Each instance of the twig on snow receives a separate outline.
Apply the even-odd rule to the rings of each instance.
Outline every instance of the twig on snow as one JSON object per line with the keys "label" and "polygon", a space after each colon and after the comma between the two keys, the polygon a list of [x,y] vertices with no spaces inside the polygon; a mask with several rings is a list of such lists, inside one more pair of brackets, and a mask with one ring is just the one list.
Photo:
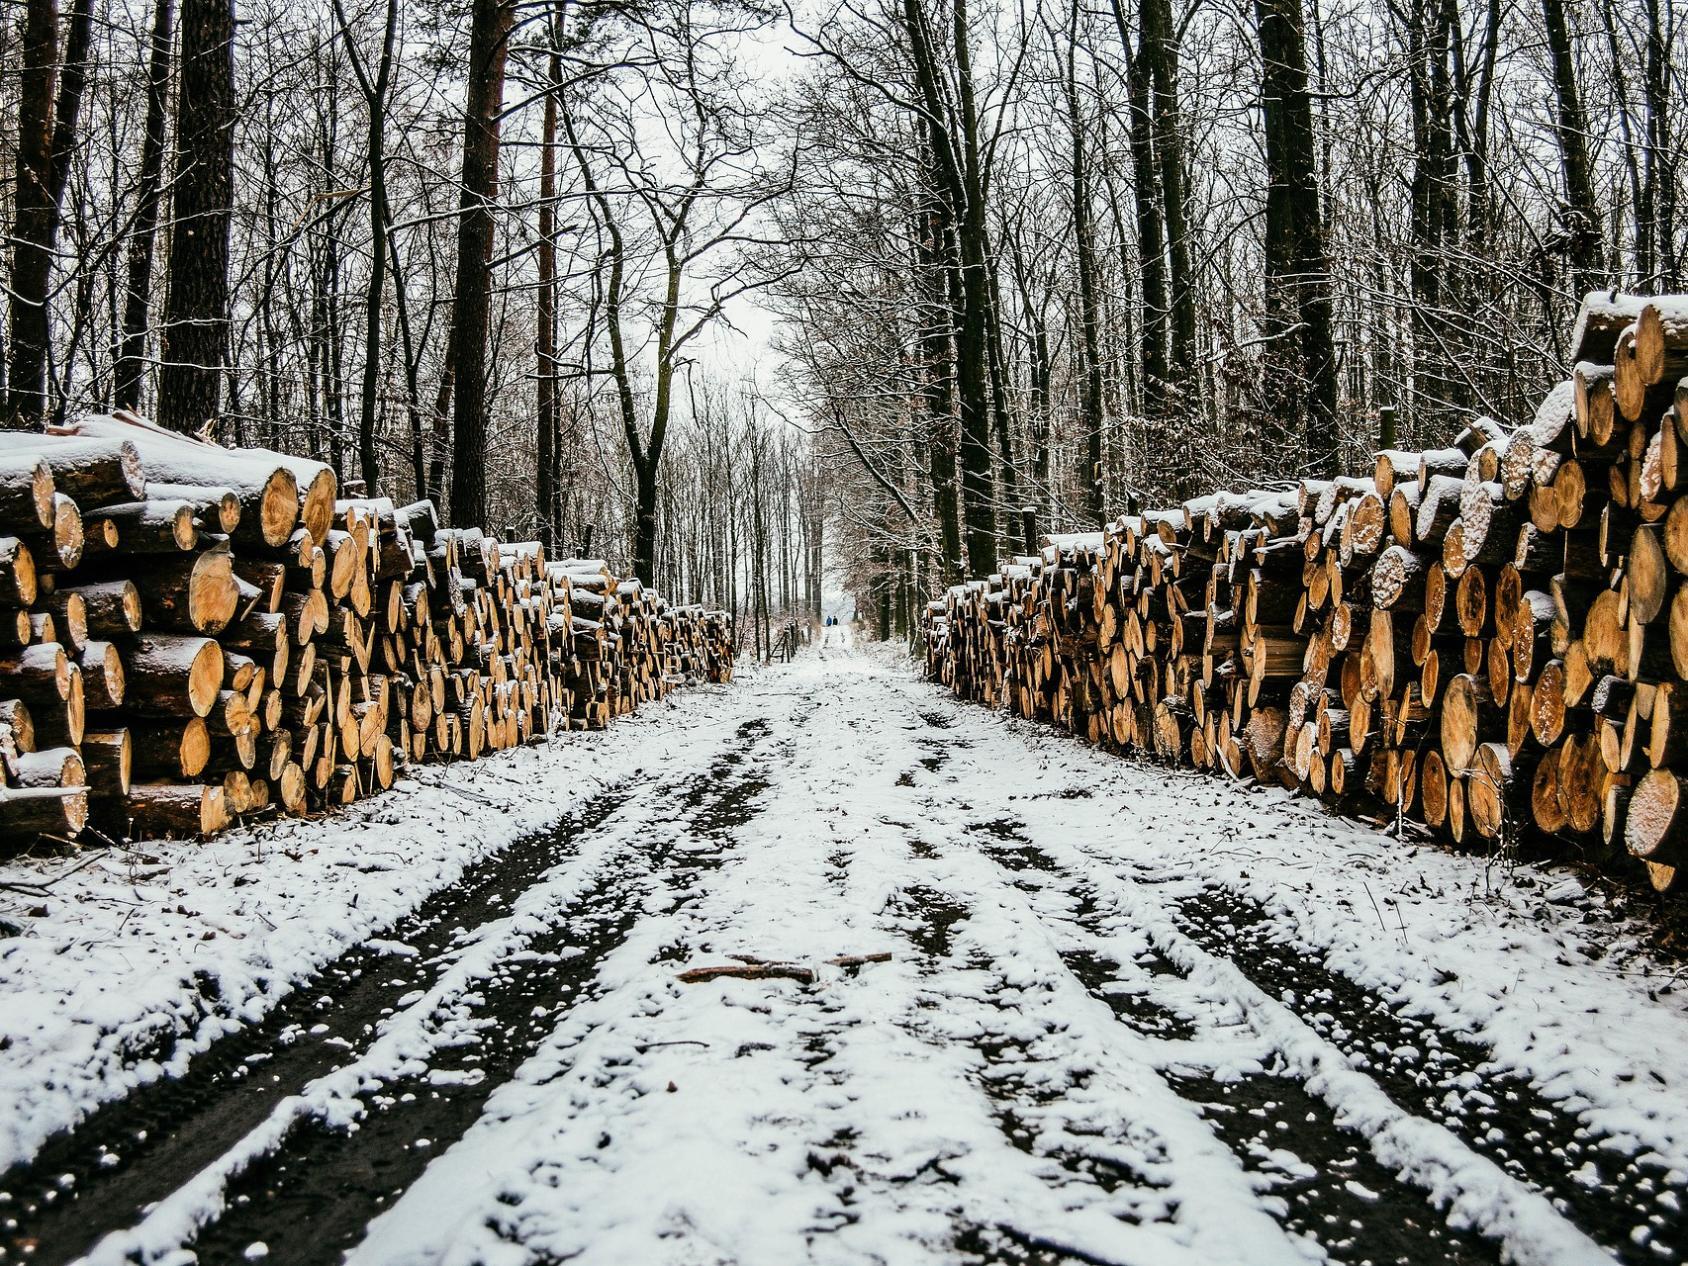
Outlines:
{"label": "twig on snow", "polygon": [[742,963],[696,968],[680,972],[677,978],[683,983],[704,983],[723,978],[754,980],[777,979],[790,979],[805,984],[812,984],[815,980],[815,972],[810,968],[789,964],[746,964]]}

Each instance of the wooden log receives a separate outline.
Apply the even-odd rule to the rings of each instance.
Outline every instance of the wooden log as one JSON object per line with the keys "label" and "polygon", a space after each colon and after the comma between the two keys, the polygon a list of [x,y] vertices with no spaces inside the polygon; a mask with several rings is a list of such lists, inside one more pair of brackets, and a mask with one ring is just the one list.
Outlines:
{"label": "wooden log", "polygon": [[0,787],[0,842],[15,845],[28,844],[36,835],[49,834],[61,837],[75,837],[87,824],[88,796],[84,787],[54,787],[20,788]]}
{"label": "wooden log", "polygon": [[76,594],[82,601],[86,627],[90,636],[99,639],[112,639],[140,632],[143,620],[143,606],[139,590],[134,581],[127,578],[101,582],[80,582],[72,586],[60,586],[56,592],[60,595]]}
{"label": "wooden log", "polygon": [[1466,800],[1467,816],[1476,834],[1487,840],[1500,840],[1511,835],[1523,811],[1526,794],[1532,780],[1523,772],[1516,772],[1512,755],[1504,743],[1489,742],[1481,745],[1477,752],[1475,766],[1466,781]]}
{"label": "wooden log", "polygon": [[128,795],[131,783],[133,763],[133,746],[129,729],[119,727],[105,730],[91,730],[85,733],[80,751],[87,773],[87,785],[91,801],[117,801]]}
{"label": "wooden log", "polygon": [[126,554],[167,553],[192,551],[200,540],[194,505],[186,500],[149,499],[112,505],[99,510],[98,516],[115,526],[122,551]]}
{"label": "wooden log", "polygon": [[1460,673],[1450,680],[1443,695],[1440,722],[1440,747],[1443,761],[1451,773],[1463,775],[1471,770],[1479,745],[1500,735],[1504,728],[1504,723],[1488,692],[1487,682],[1469,673]]}
{"label": "wooden log", "polygon": [[232,488],[177,483],[162,481],[152,481],[147,484],[146,496],[150,499],[169,501],[176,500],[188,502],[195,514],[214,530],[226,535],[235,534],[240,525],[242,517],[242,503]]}
{"label": "wooden log", "polygon": [[55,485],[49,465],[36,453],[20,449],[14,451],[8,434],[6,445],[0,449],[0,533],[15,535],[18,531],[37,532],[52,529],[54,518]]}
{"label": "wooden log", "polygon": [[27,544],[14,536],[0,536],[0,606],[15,607],[27,607],[35,603],[38,590],[37,575],[33,555]]}
{"label": "wooden log", "polygon": [[1425,559],[1403,545],[1393,545],[1383,552],[1373,567],[1371,584],[1373,605],[1378,609],[1411,614],[1423,610],[1427,568]]}
{"label": "wooden log", "polygon": [[1462,463],[1461,475],[1447,474],[1433,475],[1427,483],[1421,481],[1420,486],[1423,490],[1413,525],[1413,542],[1424,545],[1439,545],[1447,529],[1458,516],[1464,484]]}
{"label": "wooden log", "polygon": [[228,551],[216,550],[198,554],[162,555],[149,560],[144,576],[137,578],[146,624],[151,627],[181,633],[213,634],[221,631],[236,617],[240,596]]}
{"label": "wooden log", "polygon": [[64,572],[74,569],[83,558],[86,537],[82,517],[75,502],[61,494],[56,494],[54,500],[54,521],[50,528],[38,531],[20,531],[20,539],[30,547],[38,572]]}
{"label": "wooden log", "polygon": [[1608,290],[1588,292],[1582,299],[1569,343],[1571,361],[1611,362],[1617,339],[1622,330],[1633,323],[1640,314],[1645,299]]}
{"label": "wooden log", "polygon": [[1657,768],[1644,775],[1635,785],[1629,802],[1624,836],[1625,846],[1631,855],[1644,861],[1677,867],[1688,860],[1688,816],[1684,816],[1684,804],[1688,797],[1688,780],[1669,770]]}
{"label": "wooden log", "polygon": [[160,633],[149,633],[120,643],[126,682],[126,707],[140,715],[176,717],[205,717],[210,713],[222,684],[224,672],[222,650],[211,638]]}
{"label": "wooden log", "polygon": [[1616,428],[1617,408],[1613,365],[1609,361],[1602,363],[1583,361],[1575,365],[1573,373],[1574,393],[1574,415],[1577,434],[1588,441],[1590,446],[1596,449],[1610,444]]}
{"label": "wooden log", "polygon": [[122,803],[135,839],[157,836],[210,836],[225,828],[229,821],[223,787],[167,783],[136,783]]}
{"label": "wooden log", "polygon": [[122,502],[135,502],[147,497],[146,483],[138,452],[132,443],[116,439],[86,439],[25,433],[7,435],[5,442],[7,451],[37,456],[50,467],[55,492],[73,499],[83,510],[91,510]]}
{"label": "wooden log", "polygon": [[88,706],[98,711],[121,708],[126,695],[126,678],[120,651],[113,642],[103,641],[87,641],[75,661],[81,672]]}

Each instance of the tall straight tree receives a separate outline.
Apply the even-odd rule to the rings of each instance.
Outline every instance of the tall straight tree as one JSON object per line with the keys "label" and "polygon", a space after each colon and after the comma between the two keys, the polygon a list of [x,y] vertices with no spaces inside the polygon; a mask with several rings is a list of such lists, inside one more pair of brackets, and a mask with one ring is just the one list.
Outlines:
{"label": "tall straight tree", "polygon": [[1264,124],[1267,185],[1265,226],[1266,332],[1271,350],[1266,375],[1269,408],[1282,426],[1300,441],[1302,466],[1309,471],[1333,478],[1338,471],[1337,375],[1332,324],[1331,278],[1322,217],[1301,0],[1256,0],[1258,35],[1263,64],[1261,103]]}
{"label": "tall straight tree", "polygon": [[1134,56],[1123,0],[1112,0],[1111,7],[1123,54],[1127,59],[1129,148],[1131,152],[1142,300],[1140,347],[1142,411],[1152,419],[1163,415],[1168,377],[1168,302],[1159,171],[1154,150],[1151,104],[1153,78],[1149,62],[1139,52]]}
{"label": "tall straight tree", "polygon": [[537,470],[535,514],[541,539],[549,548],[560,540],[560,498],[558,494],[560,419],[556,349],[557,334],[556,219],[556,161],[559,98],[562,91],[562,60],[559,48],[561,20],[560,9],[553,27],[552,48],[547,59],[547,80],[541,142],[540,197],[537,252],[538,280],[535,347],[536,397],[536,458]]}
{"label": "tall straight tree", "polygon": [[455,383],[449,513],[454,525],[479,525],[486,521],[487,349],[492,292],[490,264],[494,235],[494,209],[498,187],[498,161],[506,63],[514,9],[504,0],[474,0],[471,24],[457,240],[456,280],[450,337]]}
{"label": "tall straight tree", "polygon": [[1196,291],[1190,252],[1189,229],[1185,193],[1183,127],[1178,96],[1178,37],[1169,0],[1141,0],[1139,57],[1151,89],[1153,146],[1163,210],[1168,259],[1168,283],[1171,315],[1169,375],[1173,384],[1187,390],[1196,358]]}
{"label": "tall straight tree", "polygon": [[175,166],[172,185],[173,212],[170,225],[168,282],[159,387],[159,422],[173,429],[194,432],[217,418],[229,336],[229,243],[232,214],[234,101],[233,56],[235,17],[233,0],[183,0]]}
{"label": "tall straight tree", "polygon": [[1079,290],[1081,335],[1075,346],[1081,368],[1081,424],[1085,442],[1085,467],[1082,483],[1086,491],[1085,507],[1090,526],[1100,527],[1105,519],[1102,460],[1105,425],[1100,340],[1100,318],[1096,279],[1097,265],[1091,215],[1088,160],[1086,154],[1085,122],[1080,104],[1077,70],[1078,28],[1081,12],[1080,0],[1070,0],[1064,85],[1070,132],[1070,193]]}
{"label": "tall straight tree", "polygon": [[994,570],[997,556],[990,447],[990,405],[988,393],[989,236],[984,194],[985,168],[972,75],[967,0],[952,0],[953,55],[956,83],[954,108],[947,102],[941,54],[921,0],[903,0],[903,19],[941,192],[948,204],[953,225],[958,280],[954,334],[963,516],[969,572],[980,576]]}
{"label": "tall straight tree", "polygon": [[1541,0],[1556,98],[1556,127],[1565,187],[1565,222],[1566,250],[1577,292],[1592,288],[1601,265],[1602,243],[1602,222],[1594,190],[1589,149],[1587,116],[1576,74],[1572,39],[1568,24],[1566,0]]}
{"label": "tall straight tree", "polygon": [[366,159],[369,181],[370,263],[366,288],[365,321],[365,353],[360,395],[359,446],[360,468],[367,496],[380,496],[380,464],[376,438],[379,382],[382,371],[382,307],[388,258],[388,213],[385,131],[400,4],[398,0],[388,0],[381,47],[373,75],[365,63],[340,0],[332,0],[350,65],[367,106]]}
{"label": "tall straight tree", "polygon": [[135,409],[140,405],[150,313],[150,298],[156,230],[162,200],[161,183],[166,138],[171,50],[173,40],[174,0],[156,0],[151,38],[144,137],[138,183],[136,212],[127,247],[123,326],[114,375],[114,401],[117,407]]}
{"label": "tall straight tree", "polygon": [[49,405],[47,382],[50,333],[49,294],[63,199],[84,88],[92,22],[92,0],[76,0],[69,20],[62,76],[59,72],[56,0],[29,0],[25,13],[17,162],[16,208],[10,314],[12,340],[9,372],[10,400],[7,412],[14,426],[29,427],[45,421]]}

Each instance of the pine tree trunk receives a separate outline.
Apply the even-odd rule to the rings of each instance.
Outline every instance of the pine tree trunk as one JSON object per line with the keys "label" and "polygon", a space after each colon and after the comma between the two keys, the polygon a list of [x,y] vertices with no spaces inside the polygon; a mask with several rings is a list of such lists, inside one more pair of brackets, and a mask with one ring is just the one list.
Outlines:
{"label": "pine tree trunk", "polygon": [[234,97],[233,78],[234,0],[184,0],[181,17],[181,57],[177,120],[177,153],[172,185],[173,209],[158,411],[161,424],[180,431],[196,431],[218,417],[222,376],[227,354],[229,313],[228,266],[232,206]]}
{"label": "pine tree trunk", "polygon": [[1196,294],[1189,245],[1189,230],[1184,188],[1182,126],[1177,93],[1178,54],[1173,14],[1168,0],[1144,0],[1142,7],[1142,35],[1138,57],[1147,60],[1145,71],[1152,88],[1152,126],[1154,155],[1158,163],[1159,188],[1164,208],[1164,224],[1169,265],[1170,351],[1168,367],[1169,380],[1182,392],[1188,392],[1196,358]]}
{"label": "pine tree trunk", "polygon": [[537,444],[536,514],[541,540],[552,547],[557,514],[558,444],[560,433],[555,356],[557,287],[555,271],[555,224],[557,113],[562,74],[560,53],[552,51],[548,64],[549,90],[545,99],[541,155],[539,222],[536,363]]}
{"label": "pine tree trunk", "polygon": [[[174,0],[156,0],[151,38],[146,115],[135,217],[127,248],[126,270],[127,274],[121,344],[114,376],[114,402],[118,408],[139,409],[144,375],[156,233],[162,199],[161,184],[167,125],[167,101],[174,19]],[[271,181],[270,199],[273,205],[274,187]],[[273,351],[274,339],[266,340]]]}
{"label": "pine tree trunk", "polygon": [[92,21],[91,0],[76,0],[70,16],[62,75],[57,73],[58,53],[56,0],[31,0],[25,12],[19,122],[14,250],[10,300],[11,348],[9,413],[13,425],[25,428],[46,422],[50,404],[47,380],[50,336],[48,298],[62,205],[86,77]]}
{"label": "pine tree trunk", "polygon": [[1081,427],[1084,435],[1086,467],[1082,477],[1088,526],[1099,528],[1105,520],[1102,451],[1105,424],[1100,344],[1100,322],[1096,280],[1096,262],[1091,217],[1088,165],[1085,148],[1085,126],[1078,95],[1076,56],[1080,8],[1077,0],[1070,6],[1065,91],[1070,133],[1070,192],[1079,287],[1081,336],[1077,344],[1082,392]]}
{"label": "pine tree trunk", "polygon": [[455,376],[450,503],[450,521],[457,526],[479,526],[487,520],[486,441],[486,359],[491,299],[490,261],[494,233],[493,208],[497,195],[500,114],[502,110],[505,66],[514,13],[503,0],[474,0],[470,38],[457,248],[456,284],[451,331]]}
{"label": "pine tree trunk", "polygon": [[1129,33],[1121,0],[1113,0],[1112,7],[1123,53],[1128,57],[1129,147],[1132,158],[1139,269],[1141,274],[1142,324],[1140,335],[1140,366],[1142,410],[1150,419],[1163,416],[1168,378],[1168,303],[1159,172],[1154,150],[1151,108],[1151,75],[1142,58],[1140,37],[1138,55],[1132,55]]}
{"label": "pine tree trunk", "polygon": [[1542,0],[1543,14],[1551,60],[1557,107],[1556,126],[1566,190],[1566,216],[1567,256],[1572,268],[1575,288],[1579,294],[1593,288],[1602,264],[1601,218],[1593,187],[1588,144],[1588,124],[1576,77],[1572,42],[1567,22],[1565,0]]}
{"label": "pine tree trunk", "polygon": [[1266,200],[1266,245],[1267,331],[1273,349],[1265,367],[1268,408],[1291,435],[1300,439],[1304,470],[1331,479],[1338,470],[1337,371],[1334,354],[1330,270],[1325,248],[1305,50],[1304,23],[1300,0],[1256,0],[1263,68],[1261,97],[1268,185]]}

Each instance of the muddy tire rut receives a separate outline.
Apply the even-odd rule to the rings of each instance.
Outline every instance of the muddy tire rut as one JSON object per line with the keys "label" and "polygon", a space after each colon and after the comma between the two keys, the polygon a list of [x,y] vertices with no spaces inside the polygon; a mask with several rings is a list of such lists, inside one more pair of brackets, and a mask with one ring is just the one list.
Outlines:
{"label": "muddy tire rut", "polygon": [[[1630,1238],[1638,1224],[1650,1227],[1648,1238],[1665,1245],[1688,1243],[1688,1184],[1677,1174],[1674,1200],[1658,1199],[1670,1177],[1665,1170],[1611,1151],[1572,1111],[1545,1096],[1525,1078],[1495,1065],[1493,1050],[1473,1039],[1441,1030],[1425,1017],[1414,1016],[1308,954],[1272,936],[1274,924],[1265,908],[1227,889],[1211,887],[1178,903],[1179,920],[1201,948],[1229,959],[1269,996],[1292,1002],[1299,1016],[1376,1082],[1397,1105],[1450,1129],[1469,1147],[1553,1202],[1556,1208],[1621,1262],[1642,1264],[1661,1260],[1651,1245]],[[1573,1175],[1591,1164],[1600,1178],[1580,1182]]]}
{"label": "muddy tire rut", "polygon": [[[626,940],[654,888],[678,886],[669,914],[696,898],[699,876],[722,865],[735,828],[749,820],[766,781],[742,771],[746,753],[735,749],[676,795],[674,817],[687,823],[687,836],[707,847],[680,848],[673,836],[662,838],[643,856],[617,857],[561,921],[502,964],[473,994],[466,1017],[475,1037],[450,1055],[474,1076],[441,1080],[438,1066],[420,1077],[387,1084],[363,1096],[366,1113],[354,1131],[340,1130],[312,1117],[301,1123],[281,1150],[269,1154],[231,1182],[224,1215],[200,1232],[191,1246],[205,1261],[237,1261],[253,1243],[263,1243],[272,1266],[305,1266],[334,1262],[360,1241],[368,1224],[413,1183],[431,1159],[454,1143],[479,1119],[491,1094],[509,1081],[574,1006],[599,995],[598,969]],[[748,745],[763,735],[766,723],[752,722],[740,728],[738,739]]]}
{"label": "muddy tire rut", "polygon": [[[1197,1108],[1242,1165],[1271,1197],[1268,1209],[1289,1234],[1313,1241],[1333,1263],[1462,1266],[1500,1261],[1499,1244],[1450,1230],[1420,1191],[1401,1182],[1374,1158],[1364,1138],[1339,1126],[1334,1111],[1290,1078],[1268,1072],[1223,1082],[1203,1072],[1175,1068],[1165,1075],[1169,1085]],[[1106,1003],[1118,1021],[1146,1036],[1178,1041],[1199,1035],[1199,1026],[1187,1011],[1157,999],[1136,980],[1180,976],[1171,961],[1152,949],[1127,966],[1081,944],[1105,935],[1092,894],[1051,857],[1023,836],[1015,823],[996,822],[977,829],[982,849],[1034,903],[1049,889],[1076,898],[1063,915],[1042,914],[1046,924],[1067,924],[1080,944],[1062,946],[1058,951],[1065,967],[1090,995]]]}
{"label": "muddy tire rut", "polygon": [[[185,1072],[137,1088],[46,1143],[32,1162],[0,1176],[0,1196],[10,1196],[0,1234],[0,1260],[68,1261],[110,1231],[132,1224],[140,1211],[227,1150],[292,1093],[353,1059],[404,996],[432,985],[465,933],[508,913],[509,902],[573,856],[580,832],[626,802],[625,787],[610,788],[548,830],[521,840],[467,868],[459,883],[436,894],[371,940],[409,946],[417,953],[401,957],[368,942],[352,947],[290,993],[262,1021],[224,1036],[191,1059]],[[146,1053],[149,1058],[169,1059],[169,1048]]]}
{"label": "muddy tire rut", "polygon": [[[555,824],[469,866],[458,882],[426,899],[415,911],[348,950],[290,993],[262,1020],[229,1033],[190,1060],[184,1073],[138,1087],[47,1142],[31,1161],[0,1176],[0,1261],[69,1262],[110,1233],[133,1225],[148,1208],[219,1157],[311,1081],[353,1062],[408,997],[430,988],[482,926],[508,916],[514,900],[576,857],[580,840],[634,799],[671,799],[706,837],[739,814],[763,784],[738,773],[746,753],[733,749],[703,775],[680,783],[620,784],[596,792]],[[332,1261],[451,1138],[467,1129],[487,1097],[555,1025],[560,1010],[586,996],[598,963],[624,939],[637,909],[628,894],[658,866],[704,869],[720,859],[705,852],[670,851],[648,857],[618,876],[601,876],[548,933],[531,941],[484,982],[473,1018],[486,1022],[458,1083],[384,1088],[379,1097],[408,1109],[398,1114],[374,1109],[351,1136],[304,1123],[288,1140],[286,1161],[271,1155],[231,1186],[229,1214],[202,1234],[205,1260],[235,1260],[285,1208],[309,1212],[310,1245],[291,1257],[284,1232],[270,1231],[277,1261]],[[135,1058],[167,1060],[179,1035],[169,1035]],[[741,726],[736,740],[748,747],[766,731],[765,721]]]}

